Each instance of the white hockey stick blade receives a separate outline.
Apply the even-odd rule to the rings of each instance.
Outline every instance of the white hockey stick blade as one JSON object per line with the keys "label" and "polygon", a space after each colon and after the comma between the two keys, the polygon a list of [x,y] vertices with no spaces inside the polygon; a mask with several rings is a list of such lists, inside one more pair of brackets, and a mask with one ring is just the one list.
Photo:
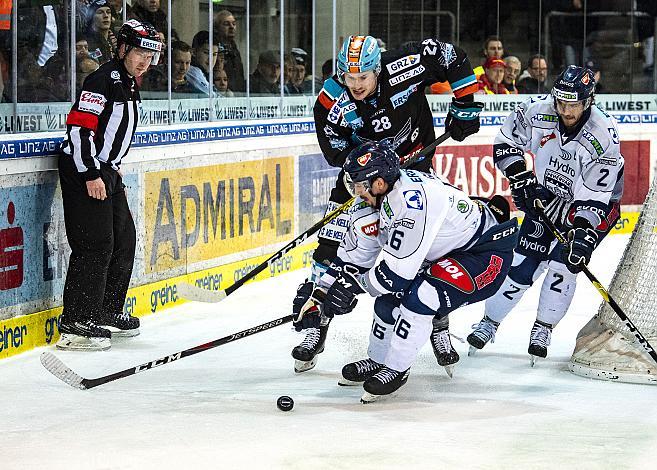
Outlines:
{"label": "white hockey stick blade", "polygon": [[58,358],[50,352],[45,352],[40,355],[40,360],[43,366],[53,375],[64,382],[75,388],[82,389],[86,388],[82,383],[84,379],[69,368]]}
{"label": "white hockey stick blade", "polygon": [[201,288],[198,287],[185,282],[181,282],[177,284],[177,293],[182,297],[188,300],[209,303],[216,303],[221,301],[227,297],[225,290],[213,291]]}

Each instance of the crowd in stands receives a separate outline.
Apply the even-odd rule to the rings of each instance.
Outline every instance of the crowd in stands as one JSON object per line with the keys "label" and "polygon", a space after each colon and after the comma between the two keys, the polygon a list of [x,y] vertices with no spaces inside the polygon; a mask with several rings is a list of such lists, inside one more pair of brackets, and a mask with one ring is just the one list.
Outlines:
{"label": "crowd in stands", "polygon": [[[250,96],[273,96],[282,94],[289,96],[317,94],[324,82],[333,72],[333,61],[328,57],[317,76],[312,77],[312,58],[302,47],[292,47],[282,52],[277,49],[259,51],[250,71],[245,68],[239,48],[239,21],[228,9],[214,13],[212,42],[208,30],[198,31],[192,38],[181,38],[173,28],[169,39],[167,15],[162,9],[161,0],[131,0],[124,8],[122,0],[76,0],[75,92],[79,93],[86,76],[116,55],[116,34],[123,21],[123,16],[147,21],[156,28],[165,46],[158,62],[139,81],[146,98],[166,98],[169,88],[167,47],[171,49],[171,92],[175,98],[212,96],[217,97],[246,96],[247,78]],[[47,0],[18,9],[18,102],[34,102],[69,101],[71,97],[68,52],[62,45],[68,44],[66,8],[53,0],[53,5],[43,5]],[[481,65],[475,69],[481,94],[538,94],[550,91],[549,77],[555,75],[546,56],[537,54],[527,57],[509,54],[500,37],[490,36],[483,44]],[[11,87],[5,86],[10,78],[11,55],[6,33],[0,32],[0,94],[3,102],[11,102]],[[427,93],[451,93],[448,82],[430,87]],[[599,76],[601,72],[597,59],[584,56],[584,61]],[[476,54],[469,51],[472,64],[477,64]],[[646,58],[646,67],[653,67],[651,56]],[[381,45],[385,51],[385,43],[379,39]],[[577,0],[567,0],[575,5]]]}

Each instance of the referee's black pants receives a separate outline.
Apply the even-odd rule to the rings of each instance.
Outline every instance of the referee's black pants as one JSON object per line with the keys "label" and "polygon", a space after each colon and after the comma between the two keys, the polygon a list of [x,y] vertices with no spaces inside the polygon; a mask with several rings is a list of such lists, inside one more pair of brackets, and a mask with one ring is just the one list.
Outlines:
{"label": "referee's black pants", "polygon": [[70,257],[63,294],[63,322],[80,321],[88,319],[98,322],[107,317],[117,315],[122,312],[132,272],[136,245],[136,230],[128,204],[121,176],[108,165],[102,163],[100,173],[106,187],[107,198],[103,201],[90,197],[84,180],[77,171],[72,156],[61,154],[59,158],[59,174],[62,192],[65,225],[67,238],[72,251]]}

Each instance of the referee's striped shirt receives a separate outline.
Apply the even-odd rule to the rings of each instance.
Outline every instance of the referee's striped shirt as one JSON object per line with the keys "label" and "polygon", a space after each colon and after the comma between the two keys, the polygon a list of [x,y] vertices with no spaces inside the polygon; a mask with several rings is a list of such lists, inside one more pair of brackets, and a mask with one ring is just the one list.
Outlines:
{"label": "referee's striped shirt", "polygon": [[72,156],[79,173],[83,174],[84,180],[89,181],[100,177],[100,162],[106,163],[118,170],[122,159],[128,152],[134,135],[139,117],[140,98],[134,78],[129,76],[121,61],[111,60],[87,77],[80,95],[71,110],[67,118],[67,134],[62,146],[63,153]]}

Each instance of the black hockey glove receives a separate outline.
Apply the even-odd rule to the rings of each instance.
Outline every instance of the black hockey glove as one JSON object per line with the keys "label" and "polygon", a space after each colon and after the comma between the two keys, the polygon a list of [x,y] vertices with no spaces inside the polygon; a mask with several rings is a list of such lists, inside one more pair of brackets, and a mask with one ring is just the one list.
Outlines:
{"label": "black hockey glove", "polygon": [[321,319],[322,309],[322,304],[326,293],[322,289],[316,288],[314,282],[307,281],[300,285],[293,301],[293,313],[297,315],[293,321],[293,325],[296,331],[300,331],[309,328],[319,328]]}
{"label": "black hockey glove", "polygon": [[331,318],[335,315],[340,315],[350,313],[355,307],[357,303],[356,296],[365,292],[357,279],[360,273],[357,267],[346,263],[342,268],[341,272],[334,282],[327,291],[323,306],[325,316]]}
{"label": "black hockey glove", "polygon": [[450,132],[453,139],[457,141],[462,141],[467,137],[478,132],[480,128],[480,123],[479,116],[485,105],[479,102],[464,102],[453,98],[445,122],[445,130]]}
{"label": "black hockey glove", "polygon": [[541,199],[543,192],[533,171],[528,170],[524,167],[524,163],[520,163],[516,162],[507,169],[506,173],[509,183],[513,201],[518,209],[535,218],[538,218],[538,214],[535,209],[534,203],[535,199]]}
{"label": "black hockey glove", "polygon": [[569,231],[568,236],[568,244],[562,252],[562,258],[568,269],[573,273],[579,273],[584,265],[589,263],[592,253],[596,246],[598,241],[598,234],[591,226],[588,221],[580,217],[576,217],[574,223],[574,228]]}

